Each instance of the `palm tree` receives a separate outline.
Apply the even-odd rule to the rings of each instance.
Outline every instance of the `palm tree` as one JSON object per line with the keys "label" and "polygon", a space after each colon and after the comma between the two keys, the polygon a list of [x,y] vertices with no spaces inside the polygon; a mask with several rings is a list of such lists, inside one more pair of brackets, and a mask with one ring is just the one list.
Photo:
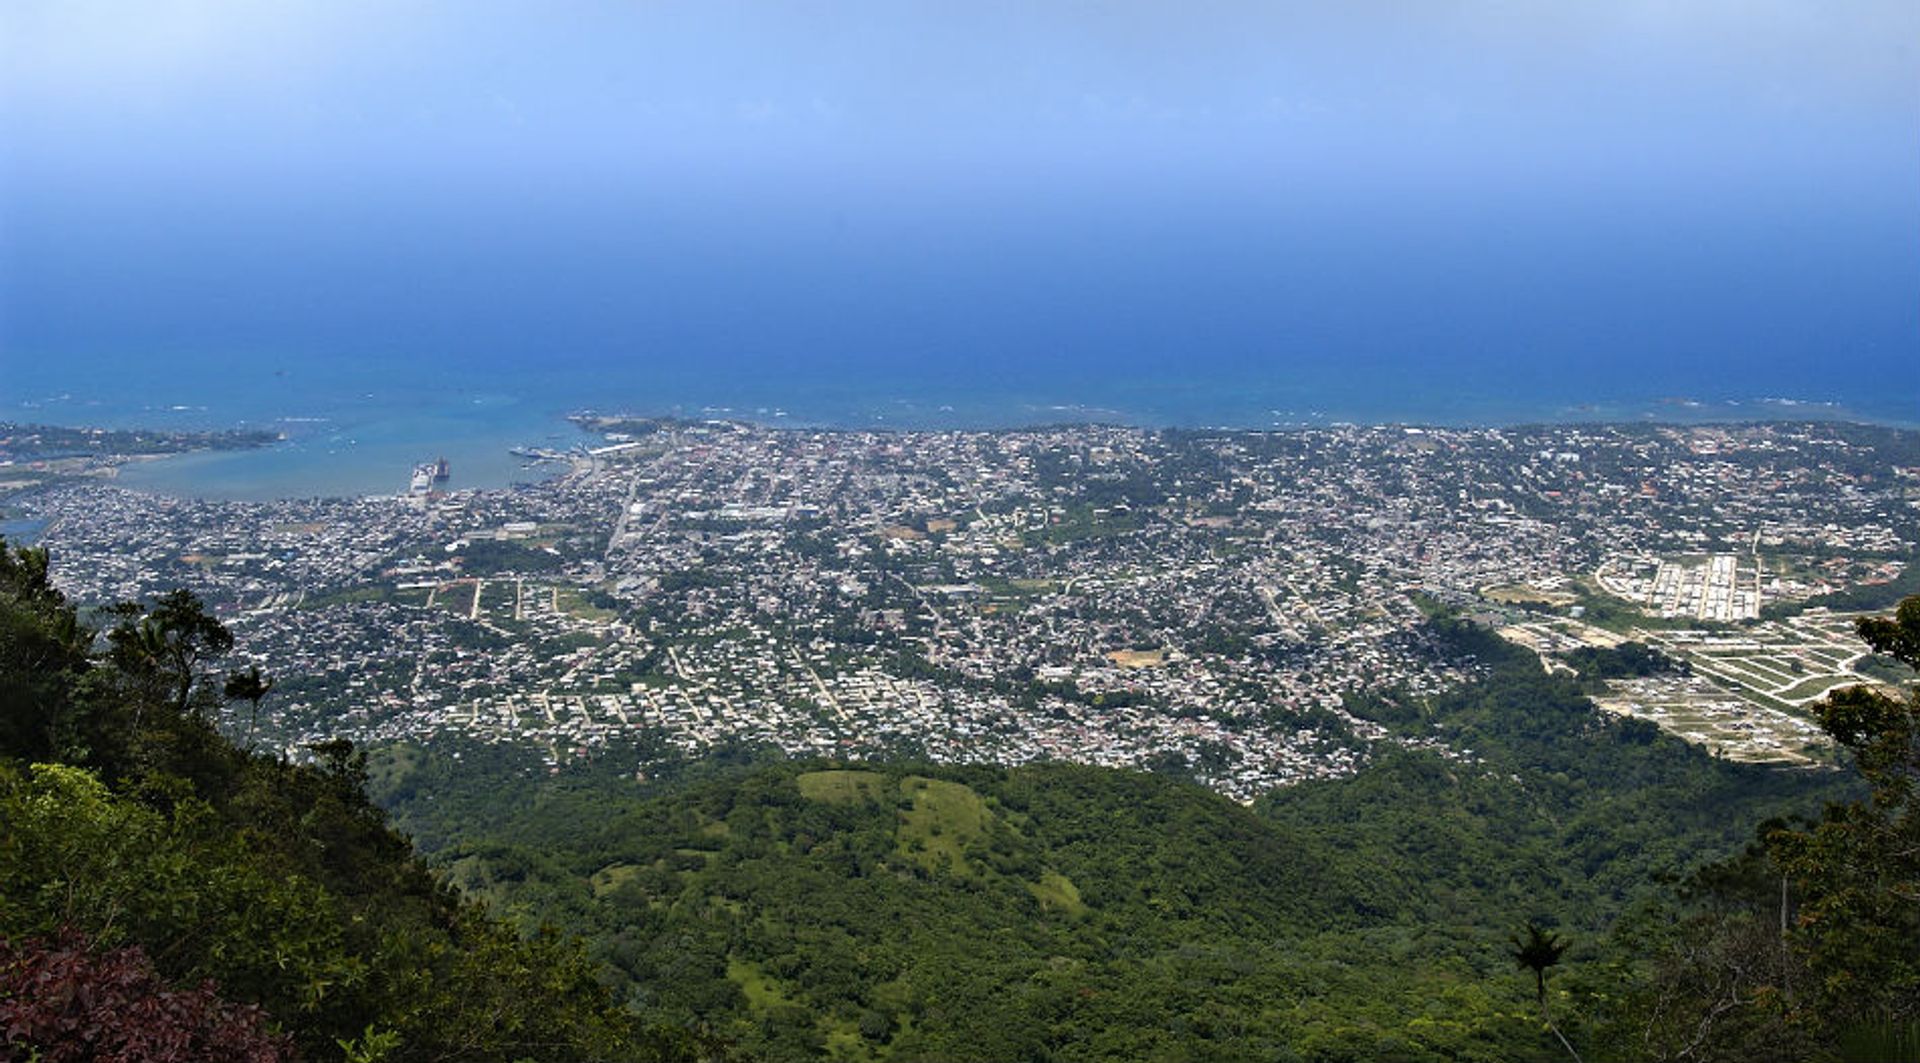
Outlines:
{"label": "palm tree", "polygon": [[1579,1054],[1556,1026],[1552,1018],[1545,983],[1547,969],[1559,964],[1562,956],[1571,945],[1553,933],[1530,921],[1524,927],[1525,938],[1515,935],[1509,939],[1513,946],[1512,955],[1518,967],[1535,973],[1537,996],[1546,1025],[1577,1063],[1581,1061]]}
{"label": "palm tree", "polygon": [[251,750],[261,701],[274,687],[273,679],[265,677],[256,663],[244,672],[234,672],[229,675],[224,686],[225,697],[230,701],[247,700],[250,704],[250,716],[246,745]]}

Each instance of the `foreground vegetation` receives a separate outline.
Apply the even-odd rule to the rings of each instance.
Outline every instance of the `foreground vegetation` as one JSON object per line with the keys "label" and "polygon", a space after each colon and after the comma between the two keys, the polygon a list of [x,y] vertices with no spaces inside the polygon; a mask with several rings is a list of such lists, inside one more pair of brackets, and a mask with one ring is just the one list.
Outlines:
{"label": "foreground vegetation", "polygon": [[[0,550],[0,1039],[0,1058],[156,1060],[247,1059],[458,1060],[693,1058],[700,1047],[683,1034],[643,1029],[612,1001],[578,946],[553,934],[526,934],[491,918],[428,871],[363,793],[365,758],[343,743],[319,747],[315,764],[299,765],[251,753],[220,736],[209,722],[225,689],[212,665],[232,644],[225,630],[185,593],[113,612],[104,632],[86,626],[48,581],[44,552]],[[248,672],[230,685],[237,697],[253,695]]]}

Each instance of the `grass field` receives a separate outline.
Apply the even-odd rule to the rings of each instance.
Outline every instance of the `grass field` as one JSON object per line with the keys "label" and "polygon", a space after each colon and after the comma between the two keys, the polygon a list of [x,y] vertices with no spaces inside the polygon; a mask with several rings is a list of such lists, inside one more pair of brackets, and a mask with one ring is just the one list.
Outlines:
{"label": "grass field", "polygon": [[555,592],[553,600],[561,612],[578,619],[596,623],[608,622],[618,618],[617,612],[596,606],[586,601],[581,592],[573,588],[560,588]]}
{"label": "grass field", "polygon": [[1510,584],[1485,588],[1480,594],[1488,600],[1503,604],[1516,604],[1534,602],[1550,606],[1565,606],[1579,603],[1579,596],[1565,591],[1547,591],[1523,584]]}
{"label": "grass field", "polygon": [[877,772],[850,770],[827,770],[802,774],[796,777],[796,782],[803,797],[824,803],[848,805],[881,801],[887,794],[887,777]]}
{"label": "grass field", "polygon": [[1648,640],[1671,655],[1688,660],[1699,673],[1714,678],[1758,705],[1799,709],[1836,688],[1879,678],[1856,670],[1866,657],[1868,648],[1853,631],[1854,617],[1840,614],[1807,614],[1783,621],[1767,621],[1730,630],[1685,630],[1650,633]]}
{"label": "grass field", "polygon": [[[895,833],[896,850],[930,870],[942,870],[967,877],[975,873],[964,852],[969,844],[984,837],[993,813],[975,791],[961,783],[910,776],[900,780],[898,792],[909,800]],[[877,772],[854,770],[826,770],[799,775],[795,779],[803,797],[832,804],[856,804],[889,802],[895,797],[887,776]]]}
{"label": "grass field", "polygon": [[1106,657],[1119,667],[1129,669],[1141,669],[1161,666],[1166,663],[1168,651],[1164,648],[1150,650],[1118,650],[1107,653]]}
{"label": "grass field", "polygon": [[489,580],[484,585],[481,595],[481,611],[483,615],[492,614],[501,619],[512,619],[516,597],[515,586],[513,580]]}
{"label": "grass field", "polygon": [[897,833],[897,848],[929,870],[946,870],[963,877],[972,877],[976,872],[964,854],[968,844],[984,838],[992,813],[977,793],[963,784],[914,776],[902,779],[901,786],[912,800]]}
{"label": "grass field", "polygon": [[1780,698],[1789,702],[1818,699],[1834,689],[1855,684],[1860,680],[1852,676],[1821,676],[1803,680],[1781,693]]}
{"label": "grass field", "polygon": [[1058,591],[1061,587],[1060,581],[1048,579],[1009,579],[994,577],[984,577],[978,580],[987,598],[981,609],[987,613],[1014,612],[1023,609],[1035,600]]}
{"label": "grass field", "polygon": [[1057,545],[1095,538],[1125,534],[1138,530],[1144,523],[1137,514],[1125,512],[1097,512],[1091,505],[1080,505],[1069,508],[1058,520],[1041,531],[1028,533],[1027,538],[1031,546],[1042,542]]}
{"label": "grass field", "polygon": [[316,609],[345,604],[386,601],[396,598],[396,591],[390,586],[383,584],[373,584],[326,594],[309,596],[300,604],[302,609]]}

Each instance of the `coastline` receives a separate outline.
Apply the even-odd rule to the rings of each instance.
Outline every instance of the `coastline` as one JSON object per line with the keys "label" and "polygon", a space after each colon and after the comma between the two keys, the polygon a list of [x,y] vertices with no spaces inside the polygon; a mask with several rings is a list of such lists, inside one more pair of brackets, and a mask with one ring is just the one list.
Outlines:
{"label": "coastline", "polygon": [[[1147,430],[1294,431],[1350,425],[1395,425],[1446,429],[1511,428],[1532,425],[1626,424],[1694,426],[1743,423],[1844,422],[1920,431],[1920,407],[1908,418],[1885,416],[1830,400],[1772,398],[1707,401],[1687,398],[1569,403],[1515,401],[1394,410],[1388,402],[1370,414],[1329,405],[1255,408],[1257,401],[1181,409],[1177,403],[1131,410],[1118,403],[1049,402],[1015,397],[937,403],[911,398],[870,399],[840,408],[719,401],[702,403],[669,400],[567,407],[563,403],[455,393],[419,405],[377,401],[294,411],[272,418],[239,418],[218,427],[269,427],[284,436],[279,442],[248,450],[203,450],[127,463],[115,478],[126,488],[184,497],[242,500],[404,494],[413,465],[445,456],[454,470],[450,489],[499,489],[547,478],[565,467],[526,461],[510,452],[521,447],[560,451],[604,442],[582,422],[592,416],[644,419],[723,420],[773,429],[820,431],[1009,431],[1066,425],[1121,425]],[[14,417],[69,424],[104,410],[97,406],[34,405]],[[129,408],[88,423],[132,426],[141,411]],[[197,419],[219,418],[220,404],[211,402],[191,408]]]}

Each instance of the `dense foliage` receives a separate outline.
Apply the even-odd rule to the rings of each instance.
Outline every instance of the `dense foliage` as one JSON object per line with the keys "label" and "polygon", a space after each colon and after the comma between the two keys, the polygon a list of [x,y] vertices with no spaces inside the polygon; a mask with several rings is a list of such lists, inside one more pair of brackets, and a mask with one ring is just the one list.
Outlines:
{"label": "dense foliage", "polygon": [[[596,764],[548,776],[495,751],[467,750],[459,761],[409,748],[375,759],[375,788],[463,887],[533,922],[550,921],[587,933],[635,1007],[658,1022],[699,1024],[765,1058],[928,1059],[1551,1059],[1565,1054],[1541,1007],[1588,1058],[1645,1059],[1631,1041],[1639,1017],[1614,1003],[1644,978],[1615,925],[1648,922],[1647,906],[1702,859],[1739,850],[1759,821],[1847,792],[1839,776],[1726,764],[1643,725],[1598,714],[1573,678],[1545,674],[1536,658],[1475,628],[1443,620],[1433,632],[1440,652],[1477,656],[1490,677],[1461,691],[1396,707],[1404,747],[1384,752],[1358,777],[1285,789],[1248,810],[1178,779],[1063,765],[1000,768],[769,762],[686,766],[642,783]],[[1570,948],[1551,981],[1515,969],[1512,937],[1527,919]]]}
{"label": "dense foliage", "polygon": [[1672,659],[1657,649],[1636,641],[1628,641],[1611,648],[1584,646],[1563,654],[1562,658],[1584,678],[1595,680],[1642,677],[1687,670],[1686,662]]}
{"label": "dense foliage", "polygon": [[[0,942],[6,942],[0,1006],[22,1019],[0,1030],[0,1056],[37,1053],[44,1058],[185,1059],[159,1051],[115,1055],[106,1049],[116,1030],[47,1006],[45,979],[160,1000],[198,1037],[220,1036],[253,1007],[307,1059],[461,1060],[667,1058],[692,1054],[689,1038],[641,1030],[614,1004],[579,948],[551,934],[521,935],[437,881],[364,794],[364,758],[343,742],[319,748],[311,766],[249,754],[220,736],[211,722],[223,685],[211,670],[232,640],[189,594],[110,611],[104,633],[85,626],[50,583],[43,551],[0,551]],[[75,1028],[98,1038],[91,1054],[72,1055]],[[234,696],[266,695],[243,672]],[[209,1049],[202,1058],[253,1058]]]}
{"label": "dense foliage", "polygon": [[291,1058],[291,1044],[266,1029],[266,1016],[258,1007],[237,1005],[219,998],[209,984],[182,989],[167,985],[138,945],[102,952],[77,935],[69,934],[58,940],[0,941],[0,1051],[10,1058],[12,1045],[31,1045],[40,1063],[82,1063],[99,1060],[121,1063],[201,1063],[210,1059],[240,1063],[274,1063]]}

